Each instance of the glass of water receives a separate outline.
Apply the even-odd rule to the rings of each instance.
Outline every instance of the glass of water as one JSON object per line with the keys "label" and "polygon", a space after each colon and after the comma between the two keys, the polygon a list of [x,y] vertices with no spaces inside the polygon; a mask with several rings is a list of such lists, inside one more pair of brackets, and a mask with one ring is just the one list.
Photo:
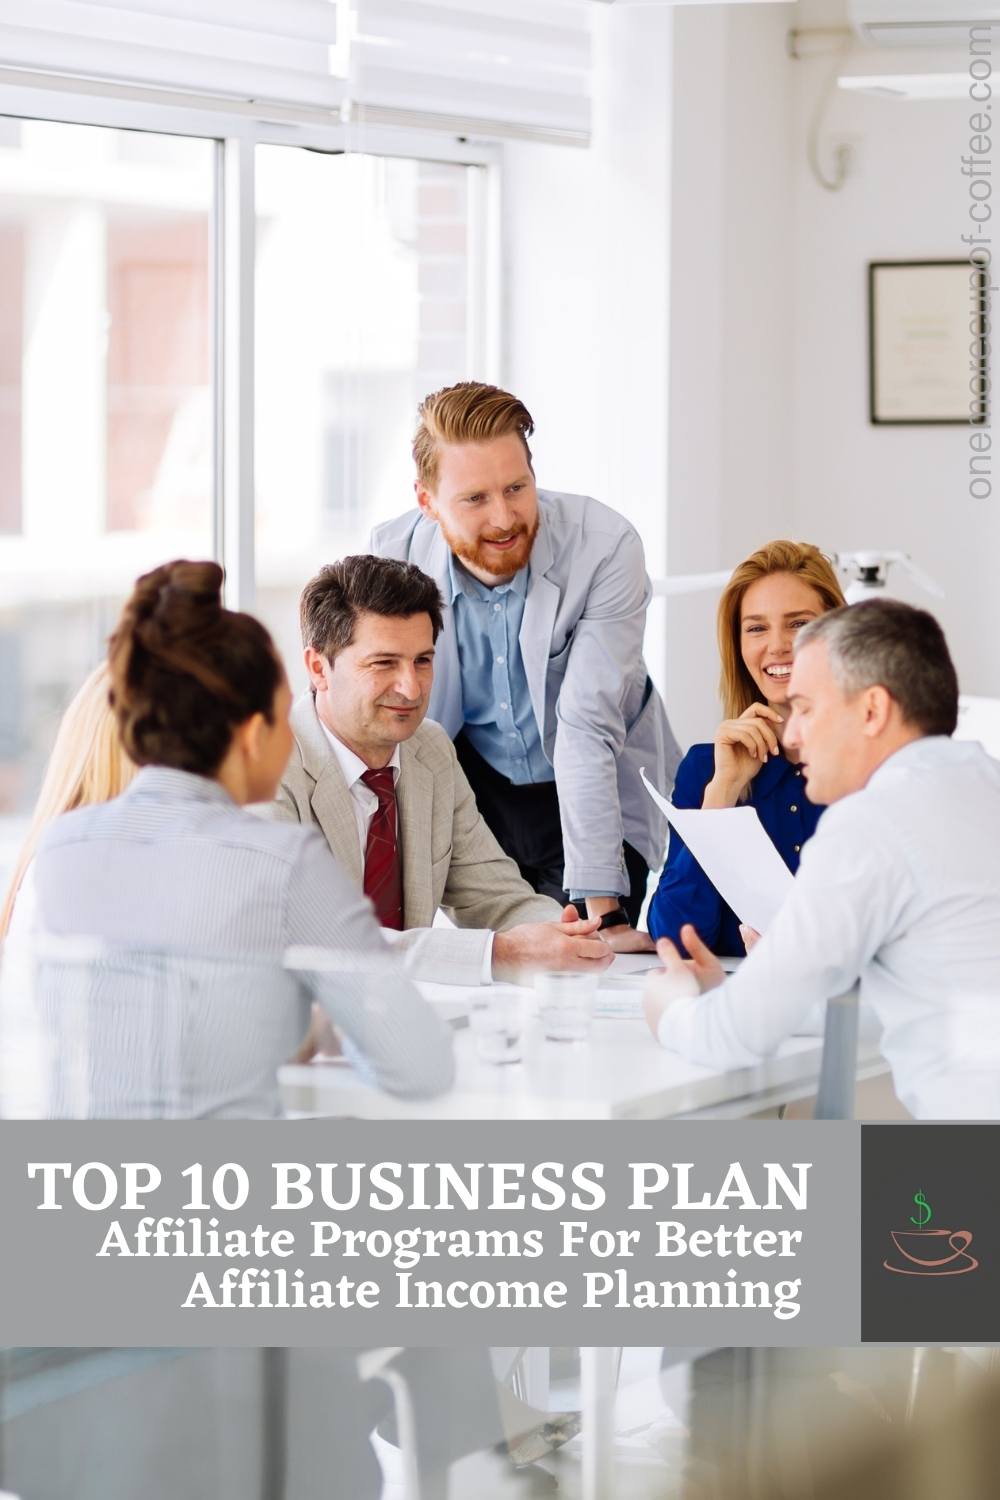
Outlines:
{"label": "glass of water", "polygon": [[518,1063],[522,1058],[522,999],[516,992],[505,990],[499,986],[484,986],[474,992],[470,1015],[470,1027],[476,1039],[477,1054],[481,1061],[497,1064]]}
{"label": "glass of water", "polygon": [[535,978],[535,987],[538,999],[539,1012],[545,1038],[557,1041],[570,1041],[585,1040],[590,1037],[598,977],[586,973],[561,971],[538,973]]}

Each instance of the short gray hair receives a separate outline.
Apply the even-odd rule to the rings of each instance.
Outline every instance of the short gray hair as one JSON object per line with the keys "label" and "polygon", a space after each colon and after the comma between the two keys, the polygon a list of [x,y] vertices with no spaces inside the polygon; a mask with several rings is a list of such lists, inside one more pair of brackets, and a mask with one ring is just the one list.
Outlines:
{"label": "short gray hair", "polygon": [[958,680],[942,629],[932,614],[892,598],[870,599],[825,613],[801,629],[795,639],[795,653],[814,643],[825,643],[833,675],[845,693],[852,695],[874,685],[882,685],[899,706],[905,719],[927,734],[951,735],[956,728],[958,713]]}

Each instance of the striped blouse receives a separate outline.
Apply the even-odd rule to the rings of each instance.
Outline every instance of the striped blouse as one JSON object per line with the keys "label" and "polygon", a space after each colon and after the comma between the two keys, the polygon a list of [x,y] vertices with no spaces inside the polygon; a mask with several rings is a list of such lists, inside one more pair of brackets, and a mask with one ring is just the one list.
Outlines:
{"label": "striped blouse", "polygon": [[[35,874],[39,933],[99,940],[101,963],[81,960],[72,975],[64,962],[41,965],[39,996],[48,1020],[59,1019],[59,1045],[53,1051],[53,1114],[148,1117],[169,1115],[246,1117],[279,1113],[276,1069],[299,1045],[307,1029],[311,1000],[318,1000],[345,1038],[345,1049],[380,1087],[398,1094],[433,1095],[451,1086],[454,1065],[449,1031],[400,971],[366,900],[343,874],[319,834],[296,825],[264,821],[238,807],[218,782],[178,770],[146,766],[119,799],[66,814],[48,829],[38,851]],[[287,949],[299,946],[336,951],[336,972],[290,972],[282,965]]]}

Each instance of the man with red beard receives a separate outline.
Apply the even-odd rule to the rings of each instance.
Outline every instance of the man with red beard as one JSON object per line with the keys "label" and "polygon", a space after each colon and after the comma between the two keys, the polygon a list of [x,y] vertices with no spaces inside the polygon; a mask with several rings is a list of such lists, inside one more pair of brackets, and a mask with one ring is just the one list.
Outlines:
{"label": "man with red beard", "polygon": [[372,552],[412,562],[437,581],[446,606],[429,712],[454,737],[459,758],[487,824],[534,889],[563,901],[586,902],[589,917],[601,917],[603,935],[619,952],[651,948],[647,934],[635,932],[650,867],[660,865],[665,841],[665,823],[640,782],[639,766],[667,793],[680,754],[641,653],[650,589],[640,537],[624,518],[592,498],[537,489],[527,440],[535,426],[523,402],[496,387],[467,381],[428,396],[421,405],[413,447],[417,509],[375,529]]}

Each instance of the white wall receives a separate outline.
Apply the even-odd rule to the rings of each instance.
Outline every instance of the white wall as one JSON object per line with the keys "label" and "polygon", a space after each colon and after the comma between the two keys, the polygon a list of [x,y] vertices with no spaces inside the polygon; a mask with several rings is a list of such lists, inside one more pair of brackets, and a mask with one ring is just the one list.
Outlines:
{"label": "white wall", "polygon": [[[670,454],[668,555],[671,574],[730,567],[765,538],[787,531],[792,498],[789,452],[789,412],[793,398],[789,244],[792,232],[790,63],[784,45],[795,9],[788,5],[678,9],[674,23],[674,112]],[[671,599],[667,612],[667,676],[675,725],[684,741],[709,737],[718,716],[714,594]]]}
{"label": "white wall", "polygon": [[[597,72],[592,149],[588,151],[514,144],[506,149],[505,253],[507,321],[504,380],[525,400],[539,425],[533,447],[541,485],[595,495],[628,516],[642,530],[650,573],[662,574],[666,569],[669,389],[670,162],[672,131],[670,101],[671,13],[658,7],[620,10],[595,6]],[[662,684],[664,665],[663,605],[653,604],[649,618],[647,657],[653,676]]]}
{"label": "white wall", "polygon": [[[674,40],[676,125],[672,355],[674,362],[670,499],[671,571],[729,563],[769,536],[788,533],[834,550],[869,546],[907,550],[946,590],[945,600],[934,600],[896,572],[893,592],[936,611],[946,629],[966,692],[1000,695],[1000,605],[992,579],[1000,540],[1000,507],[968,495],[968,431],[963,428],[884,428],[868,423],[867,262],[876,259],[962,258],[968,199],[959,157],[968,150],[970,108],[965,101],[905,102],[835,91],[823,122],[822,141],[850,140],[854,165],[843,191],[832,193],[819,186],[807,166],[808,130],[836,59],[828,55],[792,62],[784,50],[786,28],[842,23],[843,8],[826,0],[798,5],[678,10]],[[700,599],[671,605],[667,664],[680,701],[675,716],[694,735],[707,706],[700,684],[701,657],[683,645],[711,625],[711,609]],[[721,287],[721,328],[712,317],[701,328],[680,289],[692,281],[699,254],[693,224],[709,223],[723,251],[709,245],[702,265]],[[702,388],[718,370],[719,422],[714,453],[707,411],[688,392],[684,371]],[[923,66],[934,66],[934,53],[917,54]],[[701,135],[692,127],[701,109]]]}
{"label": "white wall", "polygon": [[606,471],[597,429],[599,391],[597,327],[598,268],[594,242],[595,169],[592,154],[579,149],[512,143],[504,147],[503,268],[503,299],[506,315],[503,331],[503,381],[523,399],[538,424],[532,443],[536,472],[543,487],[598,494]]}
{"label": "white wall", "polygon": [[[506,149],[506,378],[539,420],[535,464],[542,483],[596,494],[629,515],[642,529],[651,574],[698,572],[730,564],[765,534],[781,529],[790,506],[790,462],[785,426],[792,374],[787,252],[791,218],[791,85],[783,42],[793,6],[767,5],[748,8],[596,8],[598,73],[593,146],[589,152],[517,144]],[[687,596],[651,607],[646,652],[682,741],[709,734],[717,716],[713,597]]]}
{"label": "white wall", "polygon": [[[680,573],[729,566],[770,536],[791,535],[831,548],[901,547],[941,581],[948,598],[936,602],[901,581],[895,592],[936,609],[948,633],[966,691],[1000,695],[1000,665],[995,648],[1000,607],[991,577],[1000,537],[1000,505],[968,499],[967,431],[956,428],[872,428],[867,421],[866,265],[869,259],[961,257],[968,221],[959,159],[968,146],[965,102],[905,103],[836,93],[824,126],[823,140],[851,138],[856,166],[843,192],[829,194],[815,183],[805,162],[808,125],[834,61],[829,56],[796,63],[786,53],[789,27],[842,22],[840,0],[801,0],[801,4],[608,9],[601,41],[616,77],[601,87],[593,151],[510,147],[507,166],[507,381],[527,399],[542,426],[537,445],[541,481],[596,493],[638,520],[645,536],[650,570]],[[677,598],[651,616],[649,653],[682,740],[707,737],[717,717],[713,598]]]}
{"label": "white wall", "polygon": [[[854,140],[855,168],[841,193],[825,193],[808,174],[802,149],[795,155],[794,328],[795,396],[790,436],[794,449],[794,517],[800,533],[828,548],[875,546],[903,548],[945,587],[946,599],[936,600],[899,578],[897,593],[934,611],[945,627],[965,691],[1000,696],[1000,661],[997,644],[1000,616],[995,579],[1000,529],[998,498],[975,502],[968,494],[968,429],[963,427],[873,427],[867,412],[867,261],[880,259],[963,258],[967,251],[959,236],[969,231],[967,186],[959,158],[968,151],[970,105],[965,101],[905,102],[840,92],[829,114],[829,132]],[[795,65],[795,136],[801,143],[828,63],[815,60]]]}

